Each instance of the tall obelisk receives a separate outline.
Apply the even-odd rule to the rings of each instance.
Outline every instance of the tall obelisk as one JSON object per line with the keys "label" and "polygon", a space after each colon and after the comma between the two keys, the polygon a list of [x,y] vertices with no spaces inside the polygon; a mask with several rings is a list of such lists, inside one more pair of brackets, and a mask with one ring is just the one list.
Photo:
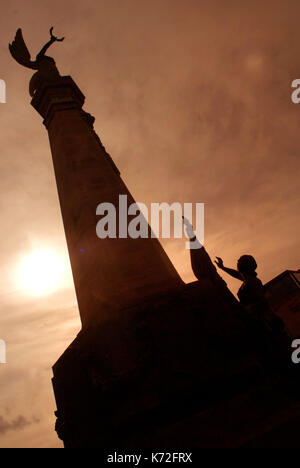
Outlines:
{"label": "tall obelisk", "polygon": [[42,117],[48,131],[60,204],[74,281],[83,328],[97,326],[100,322],[142,302],[149,301],[154,297],[182,287],[183,283],[157,239],[149,238],[109,238],[101,239],[97,237],[96,228],[99,218],[96,214],[97,206],[101,203],[112,203],[116,209],[117,220],[119,216],[119,195],[127,195],[128,205],[135,202],[121,178],[118,170],[93,129],[94,118],[82,109],[85,97],[70,76],[61,77],[52,58],[45,55],[48,48],[55,42],[64,40],[54,36],[51,27],[50,39],[43,47],[37,56],[35,62],[31,60],[20,29],[16,32],[15,40],[8,46],[12,55],[21,65],[37,70],[30,82],[30,93],[33,97],[32,104]]}

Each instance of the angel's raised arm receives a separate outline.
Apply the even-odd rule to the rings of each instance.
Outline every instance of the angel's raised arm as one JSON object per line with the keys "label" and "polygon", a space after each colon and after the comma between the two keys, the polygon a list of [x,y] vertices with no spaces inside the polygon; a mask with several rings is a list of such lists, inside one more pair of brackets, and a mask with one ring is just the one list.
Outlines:
{"label": "angel's raised arm", "polygon": [[50,40],[43,46],[41,50],[38,54],[36,58],[37,61],[43,57],[50,46],[55,42],[62,42],[64,39],[64,37],[60,39],[53,35],[52,30],[53,32],[53,27],[51,27],[50,30]]}

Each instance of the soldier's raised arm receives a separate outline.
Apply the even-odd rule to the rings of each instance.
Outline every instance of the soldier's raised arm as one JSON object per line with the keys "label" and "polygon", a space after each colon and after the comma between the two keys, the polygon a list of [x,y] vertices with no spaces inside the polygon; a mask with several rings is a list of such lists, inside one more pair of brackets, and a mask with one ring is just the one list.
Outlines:
{"label": "soldier's raised arm", "polygon": [[223,261],[220,257],[216,257],[217,260],[215,262],[218,267],[227,273],[234,278],[242,281],[243,279],[239,271],[229,268],[225,267],[223,263]]}

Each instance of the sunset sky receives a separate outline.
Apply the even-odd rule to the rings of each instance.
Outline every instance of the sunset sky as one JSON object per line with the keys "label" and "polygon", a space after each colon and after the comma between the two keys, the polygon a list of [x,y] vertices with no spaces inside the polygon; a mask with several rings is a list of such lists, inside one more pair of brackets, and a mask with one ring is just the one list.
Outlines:
{"label": "sunset sky", "polygon": [[[49,37],[49,28],[53,25],[55,34],[66,37],[64,42],[53,45],[48,54],[54,57],[61,75],[71,75],[86,97],[85,110],[96,117],[95,129],[120,170],[126,184],[138,202],[205,202],[205,247],[212,257],[221,256],[226,266],[234,266],[238,257],[247,252],[257,259],[259,277],[265,282],[287,269],[300,269],[299,229],[300,175],[300,106],[291,102],[291,82],[300,76],[300,5],[299,1],[147,0],[106,0],[64,1],[12,0],[1,4],[0,78],[6,81],[8,102],[0,105],[0,126],[1,227],[0,338],[7,343],[7,364],[0,364],[0,447],[61,447],[54,430],[56,408],[51,384],[52,366],[79,331],[80,323],[64,235],[47,133],[41,118],[30,104],[28,85],[32,72],[15,63],[7,49],[19,26],[33,58]],[[163,245],[185,282],[194,281],[184,240],[164,240]],[[49,271],[57,271],[57,284],[50,275],[47,287],[32,288],[31,276],[35,271],[37,251],[42,252]],[[240,284],[222,273],[229,286],[235,294]],[[49,253],[55,264],[48,264]]]}

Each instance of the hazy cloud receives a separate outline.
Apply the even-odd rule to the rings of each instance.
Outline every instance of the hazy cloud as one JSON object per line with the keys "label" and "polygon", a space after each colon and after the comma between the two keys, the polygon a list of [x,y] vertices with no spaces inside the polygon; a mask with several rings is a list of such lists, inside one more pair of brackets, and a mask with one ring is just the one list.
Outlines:
{"label": "hazy cloud", "polygon": [[0,415],[0,434],[4,434],[8,431],[16,431],[20,430],[29,425],[33,423],[29,421],[22,415],[17,416],[14,420],[10,421],[6,420],[3,416]]}
{"label": "hazy cloud", "polygon": [[[33,447],[61,446],[54,432],[55,403],[51,386],[51,367],[75,336],[80,326],[70,269],[66,273],[62,290],[42,299],[28,298],[17,283],[15,269],[20,257],[38,246],[49,246],[68,259],[47,134],[40,117],[30,105],[28,84],[32,72],[16,64],[9,54],[7,44],[11,42],[18,27],[22,27],[26,42],[33,57],[48,38],[49,27],[53,24],[57,35],[67,37],[63,44],[55,44],[51,51],[62,74],[70,74],[87,97],[85,109],[96,117],[95,128],[137,201],[147,203],[164,201],[205,202],[205,245],[210,254],[222,256],[226,264],[233,265],[242,253],[252,253],[258,260],[260,277],[265,282],[287,268],[300,268],[299,227],[300,134],[299,129],[300,107],[291,103],[291,81],[300,77],[300,34],[299,21],[300,5],[298,1],[218,0],[152,0],[97,0],[45,0],[12,0],[1,5],[0,76],[7,84],[7,104],[0,104],[0,202],[1,222],[0,245],[0,338],[7,342],[7,364],[1,367],[1,447]],[[184,242],[164,240],[163,245],[185,282],[194,280]],[[238,286],[237,281],[223,277],[235,292]],[[37,415],[39,423],[29,424],[33,415]]]}

